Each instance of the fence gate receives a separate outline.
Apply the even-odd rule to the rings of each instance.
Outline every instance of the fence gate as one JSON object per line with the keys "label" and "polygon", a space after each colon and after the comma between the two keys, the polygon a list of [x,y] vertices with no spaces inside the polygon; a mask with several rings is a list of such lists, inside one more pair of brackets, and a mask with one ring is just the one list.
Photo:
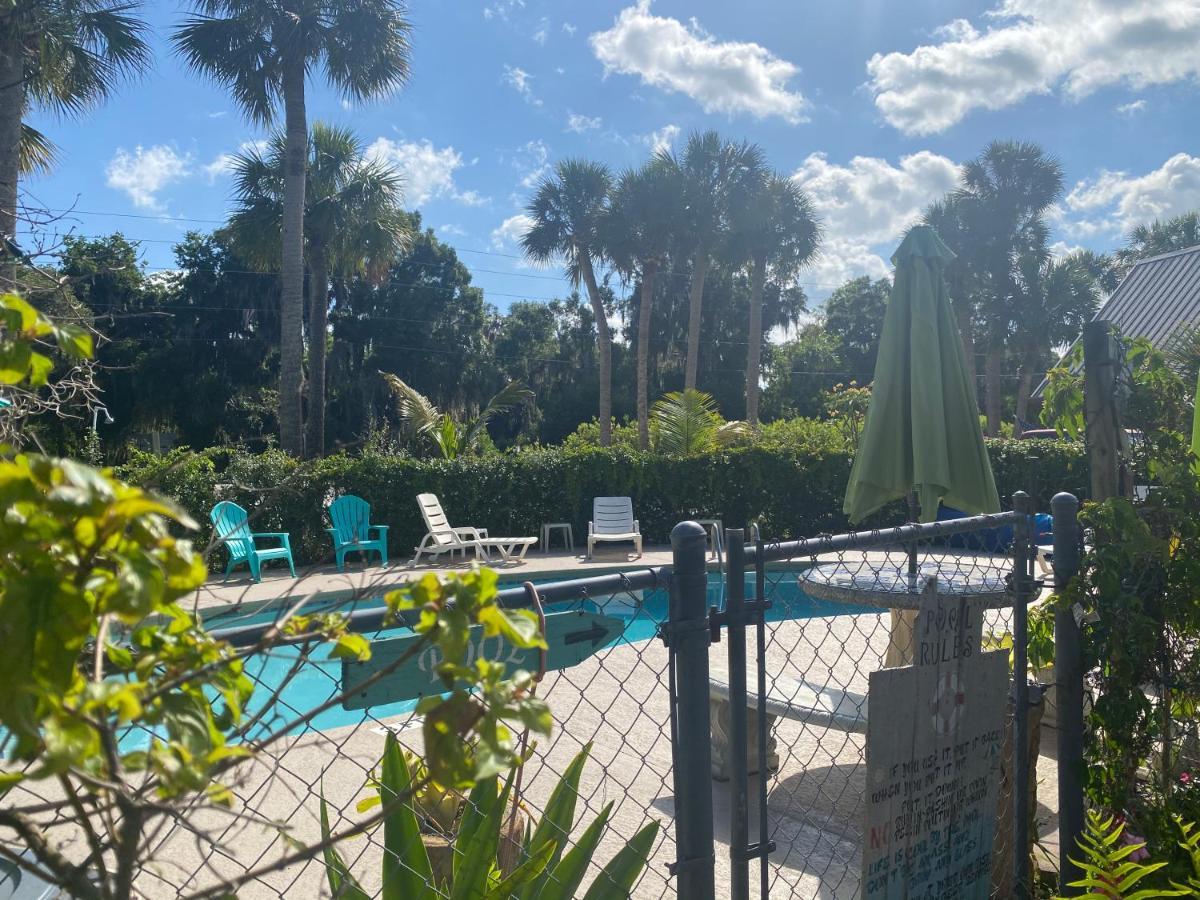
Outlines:
{"label": "fence gate", "polygon": [[[992,730],[987,757],[960,756],[954,777],[990,772],[999,755],[999,782],[988,797],[973,793],[930,814],[955,836],[949,870],[976,887],[951,894],[957,897],[1025,898],[1031,896],[1030,831],[1035,812],[1042,700],[1040,690],[1025,678],[1010,679],[1006,652],[1015,672],[1027,672],[1027,603],[1039,597],[1051,554],[1039,551],[1028,499],[1018,493],[1013,512],[796,541],[747,543],[741,530],[726,531],[724,603],[707,609],[703,588],[707,535],[696,523],[681,523],[672,534],[675,561],[668,631],[677,824],[676,888],[679,897],[845,898],[902,896],[886,890],[890,853],[877,846],[883,831],[864,835],[871,791],[879,802],[878,785],[867,784],[868,694],[872,671],[907,667],[889,678],[919,677],[914,652],[929,657],[930,645],[916,630],[921,589],[932,577],[938,585],[938,609],[959,609],[963,646],[969,646],[972,626],[984,654],[956,665],[971,675],[988,664],[994,703],[977,706],[985,712],[1008,698],[1003,733]],[[989,697],[950,675],[939,674],[936,715],[961,738],[974,697]],[[877,864],[868,890],[862,881],[864,852]],[[881,757],[889,750],[886,730],[870,738]],[[899,704],[876,712],[877,723],[894,720]],[[1072,812],[1062,808],[1064,831],[1070,832]],[[961,652],[943,639],[938,652]],[[974,622],[962,610],[979,610]],[[950,858],[936,860],[940,872]]]}

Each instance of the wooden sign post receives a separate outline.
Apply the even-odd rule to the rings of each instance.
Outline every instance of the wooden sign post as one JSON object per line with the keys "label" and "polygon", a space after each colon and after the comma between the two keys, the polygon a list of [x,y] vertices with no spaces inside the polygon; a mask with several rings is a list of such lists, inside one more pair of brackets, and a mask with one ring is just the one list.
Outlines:
{"label": "wooden sign post", "polygon": [[[422,638],[412,632],[400,636],[373,641],[371,658],[364,662],[343,659],[341,687],[346,694],[342,705],[347,710],[361,709],[444,692],[446,688],[435,670],[442,659],[436,647],[427,648],[363,690],[356,690],[356,686],[396,661]],[[578,664],[621,635],[627,624],[626,620],[580,610],[547,614],[545,618],[545,636],[548,647],[546,665],[547,671],[566,668]],[[468,661],[483,658],[504,662],[510,672],[520,669],[535,672],[539,669],[540,650],[516,648],[499,637],[485,638],[480,625],[471,628]]]}
{"label": "wooden sign post", "polygon": [[862,895],[865,900],[930,900],[953,897],[957,900],[986,900],[990,895],[993,847],[1009,673],[1007,651],[980,654],[984,604],[961,596],[939,596],[932,577],[925,588],[913,635],[913,666],[872,671],[869,682],[869,719],[867,739],[867,797],[864,836]]}

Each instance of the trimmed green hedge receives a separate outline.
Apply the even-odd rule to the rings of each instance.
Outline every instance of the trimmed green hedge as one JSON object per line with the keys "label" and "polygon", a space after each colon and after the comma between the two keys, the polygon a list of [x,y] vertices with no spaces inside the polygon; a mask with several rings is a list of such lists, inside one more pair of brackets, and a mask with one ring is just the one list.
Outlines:
{"label": "trimmed green hedge", "polygon": [[[219,449],[195,456],[139,457],[119,471],[124,479],[146,484],[181,503],[207,531],[209,509],[219,499],[233,499],[251,511],[255,531],[290,531],[297,562],[324,562],[333,558],[323,513],[326,502],[341,493],[357,494],[371,502],[373,522],[389,526],[392,559],[408,558],[425,532],[414,496],[430,490],[438,495],[452,524],[485,527],[494,535],[538,535],[542,521],[571,521],[579,544],[585,537],[593,496],[630,494],[644,535],[652,543],[666,542],[672,527],[683,518],[718,517],[733,528],[758,520],[765,538],[790,538],[846,529],[841,509],[851,459],[846,452],[753,446],[688,458],[670,458],[623,448],[545,449],[444,461],[378,454],[338,455],[304,465],[277,451],[257,455]],[[1046,510],[1050,495],[1064,489],[1082,496],[1088,480],[1081,446],[1058,442],[1000,440],[987,442],[1002,499],[1021,488],[1033,495],[1039,509]],[[879,514],[877,522],[891,524],[903,519],[900,506]]]}

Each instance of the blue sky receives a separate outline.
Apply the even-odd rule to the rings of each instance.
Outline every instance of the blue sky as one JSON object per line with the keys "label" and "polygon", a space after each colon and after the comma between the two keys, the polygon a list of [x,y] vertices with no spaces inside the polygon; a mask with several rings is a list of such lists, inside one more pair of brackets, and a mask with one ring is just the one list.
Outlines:
{"label": "blue sky", "polygon": [[[825,221],[827,240],[822,258],[800,278],[817,300],[849,276],[883,274],[898,236],[927,203],[954,184],[957,166],[995,138],[1034,140],[1062,159],[1069,191],[1052,216],[1057,248],[1110,249],[1135,224],[1200,207],[1200,116],[1196,115],[1200,58],[1200,5],[1193,0],[907,0],[684,2],[673,0],[571,3],[542,0],[412,0],[413,73],[410,85],[391,99],[359,107],[344,103],[316,77],[309,83],[309,116],[352,126],[372,151],[393,161],[406,174],[408,203],[460,253],[491,302],[503,309],[516,298],[546,299],[564,292],[556,271],[532,270],[516,257],[524,205],[538,179],[563,156],[589,156],[619,169],[640,163],[655,146],[679,146],[690,130],[710,128],[761,144],[774,167],[799,179]],[[79,121],[34,118],[62,148],[59,167],[24,184],[31,204],[79,211],[52,227],[92,235],[118,230],[140,240],[146,262],[153,270],[172,266],[171,244],[188,228],[210,229],[230,208],[225,156],[265,134],[247,122],[222,89],[185,71],[166,41],[184,7],[150,0],[145,10],[154,32],[155,70]]]}

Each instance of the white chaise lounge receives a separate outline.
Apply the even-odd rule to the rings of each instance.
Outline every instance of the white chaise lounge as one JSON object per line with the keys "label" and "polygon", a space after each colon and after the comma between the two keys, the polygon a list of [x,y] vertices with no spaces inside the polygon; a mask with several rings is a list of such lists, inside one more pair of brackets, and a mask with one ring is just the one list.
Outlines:
{"label": "white chaise lounge", "polygon": [[477,558],[490,559],[490,551],[496,550],[504,563],[523,562],[527,550],[538,541],[536,537],[490,537],[486,529],[471,527],[455,528],[449,525],[447,518],[436,495],[430,492],[417,495],[417,501],[428,532],[419,546],[415,548],[415,555],[409,566],[416,566],[423,554],[433,557],[458,550],[462,551],[473,550]]}
{"label": "white chaise lounge", "polygon": [[638,522],[633,516],[632,501],[630,497],[598,497],[594,499],[593,519],[588,526],[588,537],[587,558],[591,560],[596,542],[618,542],[633,541],[637,557],[642,556],[642,538]]}

